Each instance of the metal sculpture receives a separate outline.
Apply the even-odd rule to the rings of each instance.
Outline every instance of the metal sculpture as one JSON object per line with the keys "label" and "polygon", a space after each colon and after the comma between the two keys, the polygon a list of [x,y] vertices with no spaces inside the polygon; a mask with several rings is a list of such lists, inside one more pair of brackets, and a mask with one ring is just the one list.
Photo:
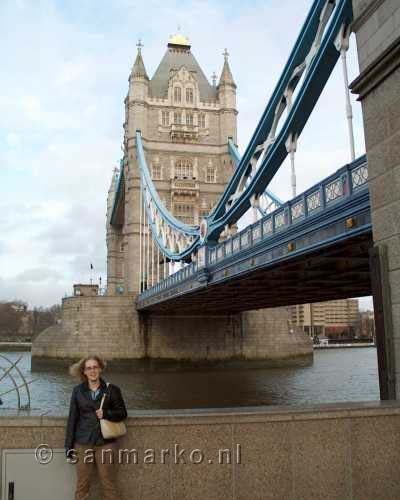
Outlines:
{"label": "metal sculpture", "polygon": [[[28,410],[31,406],[31,397],[29,387],[29,385],[37,379],[29,380],[28,382],[18,366],[18,364],[23,357],[22,355],[15,361],[12,360],[0,353],[0,362],[2,361],[5,366],[0,365],[0,370],[3,372],[0,376],[0,405],[4,404],[3,397],[12,393],[16,393],[17,397],[18,410]],[[12,387],[8,388],[7,380],[11,382]],[[6,387],[1,391],[2,384]],[[26,403],[23,403],[24,399]]]}

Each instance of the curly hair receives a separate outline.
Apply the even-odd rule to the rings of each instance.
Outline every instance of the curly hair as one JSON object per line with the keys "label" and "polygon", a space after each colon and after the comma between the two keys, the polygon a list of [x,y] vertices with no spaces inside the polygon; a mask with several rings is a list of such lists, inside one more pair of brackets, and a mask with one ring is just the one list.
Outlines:
{"label": "curly hair", "polygon": [[81,380],[81,381],[86,382],[87,378],[84,371],[86,362],[90,360],[95,360],[103,371],[106,366],[106,362],[101,358],[97,355],[89,355],[70,366],[69,371],[70,375]]}

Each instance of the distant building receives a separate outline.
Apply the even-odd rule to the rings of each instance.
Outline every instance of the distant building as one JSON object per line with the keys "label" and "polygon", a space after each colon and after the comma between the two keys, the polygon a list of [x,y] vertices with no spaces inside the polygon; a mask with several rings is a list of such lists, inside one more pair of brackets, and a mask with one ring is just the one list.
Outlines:
{"label": "distant building", "polygon": [[317,336],[325,336],[329,338],[336,339],[342,337],[354,337],[356,332],[356,327],[359,321],[359,305],[357,299],[346,299],[332,301],[298,305],[290,307],[292,324],[302,328],[304,332],[312,337]]}
{"label": "distant building", "polygon": [[375,340],[375,327],[374,312],[370,310],[360,312],[358,324],[357,329],[357,336],[361,338],[366,338]]}

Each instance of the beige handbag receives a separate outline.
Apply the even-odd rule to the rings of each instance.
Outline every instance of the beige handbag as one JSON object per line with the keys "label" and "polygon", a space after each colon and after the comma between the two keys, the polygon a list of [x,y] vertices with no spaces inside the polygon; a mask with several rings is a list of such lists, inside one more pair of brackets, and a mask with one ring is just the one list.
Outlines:
{"label": "beige handbag", "polygon": [[[116,438],[125,435],[127,431],[124,421],[115,422],[102,418],[100,421],[101,430],[103,438],[107,439]],[[99,409],[102,409],[105,397],[108,391],[103,395]],[[109,383],[107,383],[107,388],[108,390]]]}

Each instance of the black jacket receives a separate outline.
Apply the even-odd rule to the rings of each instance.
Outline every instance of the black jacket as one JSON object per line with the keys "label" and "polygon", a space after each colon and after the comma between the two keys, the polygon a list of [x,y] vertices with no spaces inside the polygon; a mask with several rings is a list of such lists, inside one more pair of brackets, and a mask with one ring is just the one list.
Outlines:
{"label": "black jacket", "polygon": [[104,380],[100,378],[100,390],[98,395],[95,400],[92,399],[88,383],[84,382],[74,387],[71,398],[70,406],[65,439],[65,448],[68,455],[68,450],[73,448],[75,443],[95,445],[102,445],[114,441],[114,439],[104,439],[101,434],[100,421],[97,417],[95,412],[99,408],[103,394],[106,392],[106,395],[103,406],[103,417],[108,420],[117,422],[124,420],[127,416],[127,412],[120,388],[110,383],[108,387]]}

